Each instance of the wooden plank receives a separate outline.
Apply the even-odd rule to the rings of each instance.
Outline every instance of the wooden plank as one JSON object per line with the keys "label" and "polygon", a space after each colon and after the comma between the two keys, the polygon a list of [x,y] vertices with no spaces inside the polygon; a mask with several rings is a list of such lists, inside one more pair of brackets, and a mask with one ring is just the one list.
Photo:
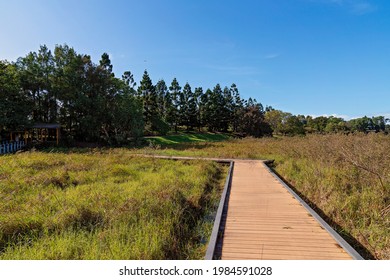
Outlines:
{"label": "wooden plank", "polygon": [[231,189],[221,250],[221,259],[352,259],[332,237],[285,188],[266,170],[260,162],[235,161],[235,168],[233,174]]}

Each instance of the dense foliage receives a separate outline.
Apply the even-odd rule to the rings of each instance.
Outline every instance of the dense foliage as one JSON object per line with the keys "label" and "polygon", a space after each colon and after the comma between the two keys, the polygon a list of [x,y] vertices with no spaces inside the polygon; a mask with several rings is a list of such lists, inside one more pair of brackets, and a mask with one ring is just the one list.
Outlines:
{"label": "dense foliage", "polygon": [[[78,54],[74,49],[66,45],[57,45],[53,52],[45,46],[41,46],[38,52],[32,52],[12,63],[0,61],[0,130],[4,137],[7,132],[25,129],[36,123],[60,123],[63,130],[64,139],[70,142],[75,141],[104,142],[112,144],[119,143],[144,134],[164,134],[179,127],[189,130],[205,128],[211,131],[227,131],[231,129],[236,132],[259,136],[269,132],[269,129],[261,129],[258,125],[266,126],[263,107],[255,101],[247,102],[241,99],[236,86],[222,88],[218,83],[214,89],[205,91],[200,87],[193,89],[188,83],[182,88],[174,78],[169,88],[163,79],[153,84],[146,69],[138,89],[130,71],[126,71],[121,78],[115,77],[109,55],[104,52],[98,64],[94,63],[89,55]],[[245,125],[240,121],[245,118]]]}
{"label": "dense foliage", "polygon": [[237,87],[234,83],[229,87],[218,84],[213,88],[205,90],[201,87],[192,88],[188,82],[182,87],[175,77],[169,85],[163,79],[154,84],[146,69],[137,89],[132,73],[128,71],[124,72],[121,78],[115,77],[109,55],[104,52],[98,64],[94,63],[89,55],[79,54],[72,48],[66,45],[57,45],[53,52],[44,45],[36,52],[32,52],[14,62],[0,61],[0,139],[6,139],[9,132],[17,130],[22,131],[38,123],[59,123],[62,128],[63,140],[71,145],[74,141],[101,142],[111,144],[120,144],[143,135],[166,135],[169,131],[188,130],[206,130],[216,132],[230,132],[243,136],[259,137],[273,134],[292,135],[311,133],[327,133],[357,131],[389,131],[388,120],[381,116],[370,118],[366,117],[348,121],[335,117],[325,117],[297,116],[268,107],[264,108],[261,104],[251,98],[246,100],[241,97]]}
{"label": "dense foliage", "polygon": [[287,135],[294,135],[319,133],[320,134],[338,133],[361,132],[384,132],[388,133],[390,130],[390,120],[385,118],[384,116],[370,117],[365,116],[361,118],[352,119],[348,121],[344,120],[343,118],[331,116],[330,117],[322,116],[317,117],[298,115],[293,115],[290,113],[283,112],[279,110],[270,109],[265,114],[265,119],[271,126],[274,134]]}

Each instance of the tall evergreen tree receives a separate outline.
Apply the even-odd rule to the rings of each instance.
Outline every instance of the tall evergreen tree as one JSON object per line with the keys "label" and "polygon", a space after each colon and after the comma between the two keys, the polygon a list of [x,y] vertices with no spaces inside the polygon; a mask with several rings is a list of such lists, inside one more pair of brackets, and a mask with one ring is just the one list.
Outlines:
{"label": "tall evergreen tree", "polygon": [[223,130],[223,131],[227,131],[229,127],[233,125],[234,104],[234,100],[230,90],[228,87],[225,87],[223,91],[223,116],[221,125]]}
{"label": "tall evergreen tree", "polygon": [[207,89],[206,92],[201,95],[200,100],[199,107],[200,121],[200,125],[203,127],[210,127],[210,119],[211,115],[210,108],[210,100],[212,93],[210,89]]}
{"label": "tall evergreen tree", "polygon": [[169,89],[169,99],[173,102],[170,104],[172,104],[167,110],[167,120],[174,128],[176,133],[178,129],[179,115],[179,100],[181,92],[181,88],[176,78],[174,78]]}
{"label": "tall evergreen tree", "polygon": [[[194,93],[194,100],[196,111],[196,122],[195,120],[196,126],[197,126],[199,131],[201,131],[202,121],[202,105],[203,91],[202,87],[196,87]],[[193,105],[189,106],[192,107],[192,106]]]}
{"label": "tall evergreen tree", "polygon": [[241,99],[237,86],[233,83],[230,88],[230,91],[233,98],[233,106],[232,127],[234,132],[237,132],[243,115],[244,113],[244,101]]}
{"label": "tall evergreen tree", "polygon": [[224,130],[223,114],[224,108],[224,101],[223,92],[221,87],[218,83],[213,89],[209,98],[209,111],[210,109],[209,128],[213,131],[219,131]]}
{"label": "tall evergreen tree", "polygon": [[157,97],[155,89],[147,71],[145,69],[142,79],[138,88],[138,95],[140,96],[143,106],[144,121],[147,129],[153,130],[153,121],[158,118],[158,114]]}
{"label": "tall evergreen tree", "polygon": [[188,131],[190,125],[190,116],[189,105],[189,101],[192,96],[192,92],[191,87],[187,82],[180,93],[179,104],[179,123],[182,125],[186,126]]}
{"label": "tall evergreen tree", "polygon": [[125,71],[123,75],[122,76],[122,81],[124,81],[126,85],[128,85],[131,90],[132,93],[134,93],[134,89],[136,85],[136,81],[135,83],[133,75],[131,72],[132,71]]}
{"label": "tall evergreen tree", "polygon": [[155,88],[156,93],[157,97],[157,101],[158,113],[162,118],[166,120],[167,114],[167,108],[169,108],[170,104],[167,104],[166,101],[167,101],[168,89],[166,84],[164,80],[159,80],[156,85]]}

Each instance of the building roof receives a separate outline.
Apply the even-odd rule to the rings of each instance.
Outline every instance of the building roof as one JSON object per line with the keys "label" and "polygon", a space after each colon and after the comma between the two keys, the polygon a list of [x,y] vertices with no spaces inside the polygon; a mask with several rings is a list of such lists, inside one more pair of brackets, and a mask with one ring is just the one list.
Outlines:
{"label": "building roof", "polygon": [[60,124],[50,123],[37,123],[32,126],[34,128],[39,128],[56,129],[61,127],[61,125]]}

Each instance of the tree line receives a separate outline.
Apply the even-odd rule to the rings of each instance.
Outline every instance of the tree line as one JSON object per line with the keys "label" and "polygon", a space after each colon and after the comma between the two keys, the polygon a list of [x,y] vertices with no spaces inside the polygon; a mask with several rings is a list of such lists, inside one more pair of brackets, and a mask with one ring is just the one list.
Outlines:
{"label": "tree line", "polygon": [[218,83],[213,89],[193,88],[187,82],[182,88],[176,78],[168,85],[164,80],[160,80],[154,85],[146,69],[138,88],[131,72],[126,70],[120,78],[114,76],[113,66],[107,53],[103,54],[98,64],[93,62],[89,55],[79,54],[71,47],[65,44],[56,46],[53,52],[44,45],[36,52],[32,52],[14,62],[0,61],[0,131],[4,135],[11,131],[27,129],[36,123],[60,123],[63,131],[63,138],[67,141],[99,141],[109,143],[122,143],[132,138],[144,135],[163,134],[180,129],[191,130],[207,130],[215,132],[231,132],[258,137],[271,134],[271,128],[265,121],[264,115],[265,111],[262,104],[251,98],[247,100],[242,98],[235,84],[222,88]]}
{"label": "tree line", "polygon": [[267,107],[251,98],[247,100],[241,97],[238,88],[234,83],[229,87],[218,84],[213,89],[198,87],[193,88],[188,82],[183,87],[175,77],[170,84],[161,79],[154,84],[146,69],[138,87],[131,72],[126,70],[121,77],[116,77],[108,54],[104,53],[98,63],[94,63],[89,55],[79,54],[71,47],[65,44],[56,46],[53,52],[45,45],[41,46],[37,52],[31,52],[14,62],[0,61],[0,132],[4,139],[10,131],[22,131],[37,123],[57,123],[61,125],[64,142],[72,143],[74,141],[101,142],[112,144],[120,144],[144,135],[162,135],[180,130],[193,131],[231,132],[241,136],[263,137],[274,134],[289,135],[312,133],[329,133],[363,131],[389,131],[388,120],[383,117],[361,118],[348,121],[334,117],[317,117],[294,115]]}
{"label": "tree line", "polygon": [[317,133],[317,134],[362,132],[366,133],[371,132],[381,132],[390,133],[390,119],[386,118],[383,116],[355,118],[347,121],[342,118],[333,116],[325,117],[327,116],[311,117],[313,116],[296,115],[278,110],[276,110],[272,109],[265,112],[265,119],[270,125],[274,134],[285,135],[301,135]]}

